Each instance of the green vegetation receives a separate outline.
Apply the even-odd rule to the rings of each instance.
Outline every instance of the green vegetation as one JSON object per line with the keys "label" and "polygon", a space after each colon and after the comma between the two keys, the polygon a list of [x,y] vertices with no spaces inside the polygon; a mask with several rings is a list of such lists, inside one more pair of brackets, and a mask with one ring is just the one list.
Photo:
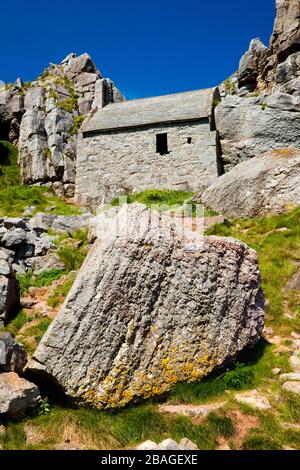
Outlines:
{"label": "green vegetation", "polygon": [[225,391],[230,391],[245,390],[258,387],[264,384],[268,384],[273,380],[272,368],[279,367],[284,371],[288,372],[289,370],[287,355],[283,354],[278,357],[273,354],[273,346],[266,344],[262,339],[254,350],[247,352],[247,362],[243,364],[237,363],[231,370],[227,370],[225,373],[219,372],[196,384],[177,384],[169,395],[168,401],[175,404],[188,403],[201,404],[224,396]]}
{"label": "green vegetation", "polygon": [[[300,312],[299,293],[291,291],[285,290],[285,286],[293,274],[298,270],[298,266],[300,259],[300,208],[297,208],[287,213],[276,216],[248,219],[235,220],[229,224],[216,225],[207,233],[216,235],[229,236],[242,240],[258,252],[260,270],[262,277],[262,284],[266,297],[268,301],[266,306],[267,322],[277,333],[287,334],[293,331],[300,333]],[[289,317],[283,315],[289,313]]]}
{"label": "green vegetation", "polygon": [[21,309],[18,313],[16,317],[5,327],[5,331],[7,331],[11,333],[16,336],[18,333],[28,321],[28,318],[25,313],[23,309]]}
{"label": "green vegetation", "polygon": [[47,330],[51,323],[51,319],[47,318],[41,318],[36,324],[27,327],[25,336],[34,338],[34,339],[37,345],[38,344]]}
{"label": "green vegetation", "polygon": [[64,271],[59,269],[52,269],[42,273],[38,275],[33,274],[32,270],[30,270],[24,275],[18,275],[18,278],[20,286],[21,295],[25,295],[28,291],[30,287],[42,287],[50,285],[53,281],[59,279],[62,275]]}
{"label": "green vegetation", "polygon": [[43,153],[44,157],[49,158],[47,159],[51,160],[52,156],[51,150],[49,148],[45,148],[47,149],[44,149]]}
{"label": "green vegetation", "polygon": [[78,133],[79,129],[81,126],[85,118],[85,116],[80,114],[79,115],[74,117],[74,122],[73,127],[70,133],[72,135],[76,135]]}
{"label": "green vegetation", "polygon": [[0,141],[0,216],[21,216],[27,206],[32,206],[36,207],[34,213],[43,211],[50,206],[55,206],[55,209],[51,212],[57,215],[79,215],[82,211],[78,208],[67,204],[58,197],[53,194],[49,189],[44,187],[28,186],[22,185],[20,179],[20,170],[17,162],[18,156],[17,148],[8,142]]}
{"label": "green vegetation", "polygon": [[61,260],[65,265],[65,272],[68,273],[79,270],[88,252],[89,247],[87,237],[89,231],[85,228],[72,233],[56,234],[56,242],[59,248],[58,247],[57,253]]}
{"label": "green vegetation", "polygon": [[[189,206],[191,216],[196,214],[196,203],[192,199],[194,195],[193,192],[170,190],[151,189],[138,193],[129,194],[123,197],[125,202],[129,204],[136,202],[143,204],[150,208],[153,208],[157,210],[166,211],[172,209],[177,212],[181,211]],[[110,205],[114,206],[118,206],[123,203],[123,199],[115,198]],[[206,208],[204,214],[206,217],[217,215],[216,212]]]}
{"label": "green vegetation", "polygon": [[[77,445],[90,449],[100,448],[107,449],[133,448],[144,440],[149,439],[159,442],[169,437],[178,441],[183,438],[189,438],[198,445],[200,449],[212,449],[216,447],[218,438],[234,435],[234,426],[230,419],[213,415],[202,423],[194,426],[190,419],[185,417],[170,418],[161,416],[153,405],[149,404],[126,409],[115,413],[104,412],[85,409],[67,409],[56,406],[47,406],[47,413],[39,412],[40,416],[26,420],[21,423],[11,423],[5,436],[1,438],[3,447],[8,450],[19,449],[51,449],[65,440],[75,441]],[[26,446],[26,430],[29,426],[36,439],[36,443]]]}
{"label": "green vegetation", "polygon": [[71,272],[67,280],[62,284],[61,284],[54,289],[53,292],[49,298],[48,297],[47,303],[50,307],[54,308],[58,306],[56,305],[62,304],[64,300],[68,294],[74,282],[76,277],[76,273]]}
{"label": "green vegetation", "polygon": [[[194,193],[185,191],[165,190],[155,189],[150,189],[139,193],[135,193],[126,195],[127,200],[128,204],[136,202],[144,204],[148,207],[155,205],[163,208],[163,206],[174,206],[176,205],[181,206],[187,201],[191,199]],[[120,202],[119,198],[115,198],[111,203],[112,206],[118,206]]]}

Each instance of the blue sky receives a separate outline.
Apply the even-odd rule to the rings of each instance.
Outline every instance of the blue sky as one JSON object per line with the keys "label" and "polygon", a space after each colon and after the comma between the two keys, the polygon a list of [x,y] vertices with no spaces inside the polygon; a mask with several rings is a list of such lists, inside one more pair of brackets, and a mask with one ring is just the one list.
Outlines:
{"label": "blue sky", "polygon": [[58,63],[70,52],[89,53],[104,76],[109,76],[129,99],[197,89],[216,85],[235,71],[240,57],[248,47],[249,41],[258,36],[267,44],[272,31],[275,14],[275,0],[226,0],[112,0],[53,0],[49,1],[35,0],[22,1],[14,0],[1,3],[0,54],[0,80],[11,82],[20,76],[26,81],[34,79],[51,62]]}

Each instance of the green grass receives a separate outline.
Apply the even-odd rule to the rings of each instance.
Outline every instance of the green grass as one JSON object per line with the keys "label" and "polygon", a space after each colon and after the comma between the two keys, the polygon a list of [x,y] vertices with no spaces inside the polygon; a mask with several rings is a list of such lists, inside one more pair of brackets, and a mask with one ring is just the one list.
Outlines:
{"label": "green grass", "polygon": [[[168,206],[173,206],[175,205],[182,206],[186,201],[191,199],[194,193],[185,191],[166,190],[154,189],[150,189],[139,193],[135,193],[126,195],[128,204],[136,202],[143,204],[145,204],[148,208],[155,204],[161,208],[163,205]],[[119,203],[119,198],[115,198],[111,203],[112,206],[118,206],[120,202]]]}
{"label": "green grass", "polygon": [[28,291],[30,287],[35,287],[39,288],[41,287],[48,286],[55,280],[59,279],[63,275],[64,271],[59,269],[52,269],[42,273],[38,275],[34,275],[31,269],[24,275],[17,275],[19,281],[21,294],[24,296]]}
{"label": "green grass", "polygon": [[53,292],[49,298],[48,297],[47,303],[50,307],[54,308],[58,305],[62,303],[68,294],[73,284],[76,277],[76,273],[71,273],[68,279],[61,285],[60,285],[53,290]]}
{"label": "green grass", "polygon": [[17,162],[18,156],[17,148],[8,142],[0,141],[0,216],[21,216],[27,206],[36,206],[34,213],[43,211],[50,206],[56,206],[52,213],[58,215],[77,215],[82,213],[81,209],[67,204],[57,196],[51,193],[49,188],[22,185],[20,179],[20,170]]}
{"label": "green grass", "polygon": [[[193,425],[190,419],[186,417],[171,417],[161,416],[153,405],[149,404],[130,408],[114,413],[85,409],[68,409],[55,405],[51,407],[48,414],[24,420],[22,423],[10,423],[6,434],[2,440],[2,444],[5,450],[38,449],[51,449],[58,443],[68,438],[88,448],[114,449],[133,448],[142,442],[149,439],[159,442],[170,437],[178,441],[184,438],[189,438],[198,445],[200,449],[212,449],[216,447],[218,438],[222,436],[232,436],[234,432],[234,426],[229,418],[213,415],[199,425]],[[26,445],[24,428],[30,424],[40,438],[40,442],[30,446]]]}
{"label": "green grass", "polygon": [[44,318],[42,319],[41,319],[35,324],[27,328],[26,329],[26,337],[33,337],[38,345],[43,336],[46,332],[52,321],[52,320],[48,318]]}
{"label": "green grass", "polygon": [[25,313],[23,309],[21,309],[13,320],[10,321],[8,325],[4,328],[4,330],[9,332],[16,336],[23,326],[28,322],[28,318]]}
{"label": "green grass", "polygon": [[[129,194],[122,197],[127,199],[127,203],[130,204],[137,202],[143,204],[152,209],[163,211],[173,210],[178,211],[189,205],[190,215],[196,216],[196,203],[192,201],[192,199],[195,193],[186,191],[167,190],[155,189],[151,189],[138,193]],[[203,214],[207,217],[217,215],[217,213],[210,209],[205,209]],[[119,206],[120,204],[120,198],[114,198],[110,204],[112,207]],[[121,203],[123,203],[122,199]]]}
{"label": "green grass", "polygon": [[[274,347],[261,340],[254,350],[242,354],[240,359],[243,359],[244,363],[237,363],[232,369],[225,372],[218,372],[205,379],[198,383],[184,384],[177,384],[170,393],[167,398],[168,402],[176,404],[192,403],[199,404],[215,400],[225,396],[225,391],[231,391],[246,390],[266,385],[272,384],[274,377],[272,373],[272,368],[279,367],[284,372],[289,372],[290,370],[287,353],[278,356],[273,353]],[[276,388],[280,384],[276,381]]]}
{"label": "green grass", "polygon": [[260,412],[253,412],[253,414],[259,417],[259,427],[252,429],[248,435],[244,440],[243,445],[243,450],[281,450],[286,446],[298,449],[300,448],[300,431],[286,430],[281,426],[281,423],[278,418],[269,412],[264,413]]}
{"label": "green grass", "polygon": [[59,248],[57,251],[58,256],[65,265],[65,269],[67,273],[79,270],[84,261],[86,257],[87,253],[85,250],[81,250],[76,247],[68,246],[64,246],[66,247]]}

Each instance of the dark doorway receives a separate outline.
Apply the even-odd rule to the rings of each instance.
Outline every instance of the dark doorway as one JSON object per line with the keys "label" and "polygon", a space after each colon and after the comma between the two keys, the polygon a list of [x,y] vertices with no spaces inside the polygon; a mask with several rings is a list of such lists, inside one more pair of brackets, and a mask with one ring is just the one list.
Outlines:
{"label": "dark doorway", "polygon": [[160,154],[160,155],[164,155],[169,153],[168,150],[168,137],[167,133],[163,133],[161,134],[157,134],[156,137],[156,152]]}

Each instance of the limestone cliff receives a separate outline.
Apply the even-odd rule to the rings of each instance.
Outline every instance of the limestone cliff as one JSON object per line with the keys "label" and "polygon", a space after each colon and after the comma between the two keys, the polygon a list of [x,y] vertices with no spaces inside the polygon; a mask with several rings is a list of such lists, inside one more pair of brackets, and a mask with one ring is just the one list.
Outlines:
{"label": "limestone cliff", "polygon": [[249,49],[241,59],[238,71],[220,86],[222,101],[216,108],[215,118],[219,141],[219,166],[221,173],[229,171],[237,164],[268,150],[289,147],[300,148],[300,5],[299,0],[276,0],[276,15],[273,33],[268,48],[258,39],[251,40]]}
{"label": "limestone cliff", "polygon": [[33,82],[29,84],[23,84],[20,80],[14,85],[2,89],[0,103],[0,120],[2,132],[1,138],[7,139],[18,144],[20,169],[23,182],[29,184],[49,184],[59,195],[70,198],[74,196],[76,167],[77,135],[84,118],[91,112],[111,102],[117,102],[125,99],[110,79],[104,79],[88,54],[84,54],[78,57],[72,53],[65,58],[59,65],[52,64]]}

